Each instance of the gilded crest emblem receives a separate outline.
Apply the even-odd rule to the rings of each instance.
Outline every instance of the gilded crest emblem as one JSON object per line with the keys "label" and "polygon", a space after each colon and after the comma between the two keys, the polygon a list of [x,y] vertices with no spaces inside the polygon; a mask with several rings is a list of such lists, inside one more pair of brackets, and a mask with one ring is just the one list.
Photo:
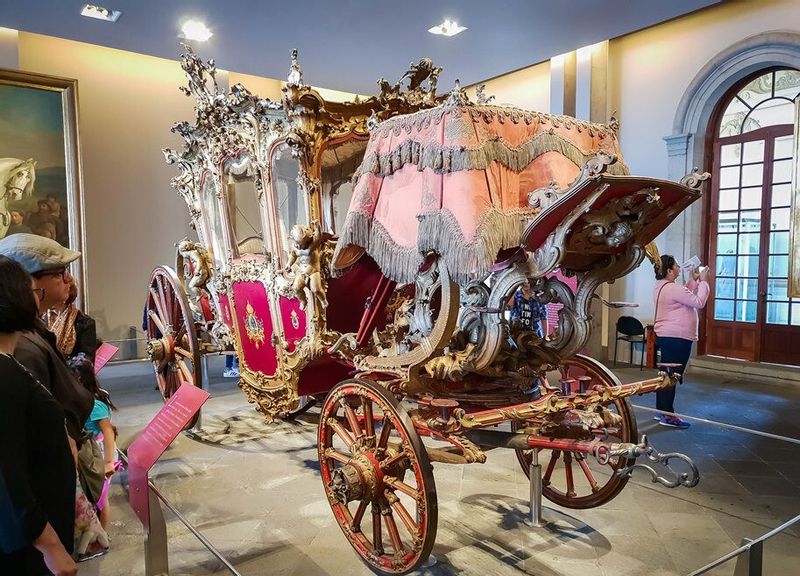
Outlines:
{"label": "gilded crest emblem", "polygon": [[246,314],[245,323],[246,333],[249,340],[255,345],[256,349],[260,348],[260,345],[264,343],[265,339],[264,326],[263,321],[256,316],[255,311],[249,301],[248,302],[246,308],[247,316]]}
{"label": "gilded crest emblem", "polygon": [[296,330],[299,329],[299,317],[296,311],[297,310],[292,310],[290,314],[290,318],[292,327]]}

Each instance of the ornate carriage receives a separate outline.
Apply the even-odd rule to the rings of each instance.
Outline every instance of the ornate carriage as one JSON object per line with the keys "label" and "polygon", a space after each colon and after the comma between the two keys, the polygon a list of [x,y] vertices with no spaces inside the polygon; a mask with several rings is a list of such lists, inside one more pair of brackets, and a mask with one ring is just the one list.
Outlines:
{"label": "ornate carriage", "polygon": [[[318,450],[325,493],[341,530],[364,561],[376,572],[398,574],[415,569],[429,556],[436,535],[437,503],[431,463],[462,464],[485,462],[488,448],[514,448],[526,474],[533,455],[544,457],[543,495],[571,509],[593,507],[612,499],[625,485],[639,455],[658,461],[658,454],[639,437],[628,397],[674,385],[677,376],[666,367],[655,377],[624,386],[604,365],[582,354],[590,334],[592,301],[597,286],[628,274],[642,262],[648,245],[699,193],[702,176],[694,173],[680,183],[631,176],[621,159],[615,127],[490,104],[479,88],[474,104],[458,85],[446,97],[435,94],[439,69],[423,59],[393,84],[380,79],[380,95],[347,103],[328,102],[303,82],[295,51],[281,103],[259,99],[239,84],[225,91],[216,84],[215,68],[188,51],[181,60],[189,82],[182,90],[196,100],[196,123],[179,123],[172,129],[186,140],[183,151],[164,150],[181,171],[172,183],[187,203],[200,242],[185,240],[178,245],[177,271],[159,266],[151,276],[147,304],[148,347],[162,393],[168,397],[180,384],[200,385],[201,354],[234,348],[240,359],[241,388],[267,421],[290,416],[320,400]],[[540,304],[560,304],[557,329],[543,336],[507,321],[508,299],[527,281]],[[696,468],[692,472],[652,478],[670,486],[697,484]],[[557,270],[578,280],[575,291],[554,275]]]}

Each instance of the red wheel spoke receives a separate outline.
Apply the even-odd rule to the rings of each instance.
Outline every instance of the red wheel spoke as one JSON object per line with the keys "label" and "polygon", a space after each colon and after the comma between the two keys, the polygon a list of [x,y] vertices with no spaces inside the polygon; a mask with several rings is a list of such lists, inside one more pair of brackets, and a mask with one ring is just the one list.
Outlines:
{"label": "red wheel spoke", "polygon": [[406,458],[405,452],[400,452],[394,456],[380,463],[381,468],[385,469],[390,467],[396,464],[405,458]]}
{"label": "red wheel spoke", "polygon": [[381,432],[380,437],[376,446],[377,450],[385,450],[388,442],[391,431],[392,426],[390,418],[387,414],[383,418]]}
{"label": "red wheel spoke", "polygon": [[156,313],[151,310],[148,312],[148,316],[153,323],[155,324],[156,328],[160,331],[162,336],[166,333],[166,328]]}
{"label": "red wheel spoke", "polygon": [[351,430],[357,439],[364,435],[361,428],[356,414],[352,407],[349,404],[345,398],[340,399],[340,404],[344,410],[345,416],[349,424]]}
{"label": "red wheel spoke", "polygon": [[385,477],[384,480],[385,483],[393,488],[400,491],[414,499],[415,501],[419,501],[420,495],[418,491],[402,481],[398,479],[390,477]]}
{"label": "red wheel spoke", "polygon": [[584,456],[580,453],[575,456],[577,461],[588,481],[591,487],[593,493],[599,490],[598,484],[589,468]]}
{"label": "red wheel spoke", "polygon": [[345,464],[349,462],[351,458],[340,452],[332,448],[325,449],[325,457],[339,462]]}
{"label": "red wheel spoke", "polygon": [[165,330],[164,322],[167,318],[161,302],[159,296],[153,288],[150,288],[151,297],[156,308],[156,312],[149,310],[148,314],[160,330],[162,330],[162,337],[164,334],[164,328]]}
{"label": "red wheel spoke", "polygon": [[368,505],[369,505],[369,501],[365,500],[360,501],[355,514],[352,519],[351,525],[351,529],[355,532],[361,532],[361,522]]}
{"label": "red wheel spoke", "polygon": [[373,412],[372,401],[365,396],[361,397],[364,420],[364,429],[366,437],[374,437],[375,435],[373,416]]}
{"label": "red wheel spoke", "polygon": [[161,277],[157,275],[156,280],[160,297],[161,304],[161,308],[164,312],[162,319],[165,322],[169,323],[170,327],[174,324],[172,319],[173,313],[173,308],[170,301],[167,298],[165,289]]}
{"label": "red wheel spoke", "polygon": [[332,418],[328,418],[328,425],[333,429],[334,433],[340,437],[347,447],[351,450],[353,449],[354,440],[352,437],[336,419],[331,417]]}
{"label": "red wheel spoke", "polygon": [[387,498],[393,510],[397,514],[409,535],[414,539],[416,539],[419,532],[419,528],[412,518],[408,511],[399,499],[392,493],[387,491]]}
{"label": "red wheel spoke", "polygon": [[373,503],[372,506],[372,518],[373,540],[373,544],[374,552],[378,555],[382,555],[384,552],[382,541],[381,520],[381,516],[380,511],[377,505]]}
{"label": "red wheel spoke", "polygon": [[390,510],[387,514],[383,515],[384,520],[392,545],[396,552],[401,552],[405,551],[405,548],[400,537],[395,521]]}
{"label": "red wheel spoke", "polygon": [[560,450],[553,450],[551,454],[547,467],[543,476],[543,485],[546,486],[550,484],[550,480],[556,464],[561,454]]}
{"label": "red wheel spoke", "polygon": [[566,493],[568,497],[575,497],[576,493],[574,487],[574,482],[572,464],[572,456],[570,452],[564,452],[565,475],[566,479],[567,489]]}
{"label": "red wheel spoke", "polygon": [[176,363],[179,369],[180,374],[183,376],[183,381],[189,384],[194,384],[194,379],[192,373],[190,372],[183,359],[178,359]]}
{"label": "red wheel spoke", "polygon": [[181,347],[175,345],[174,350],[175,352],[180,355],[191,360],[192,358],[192,353]]}

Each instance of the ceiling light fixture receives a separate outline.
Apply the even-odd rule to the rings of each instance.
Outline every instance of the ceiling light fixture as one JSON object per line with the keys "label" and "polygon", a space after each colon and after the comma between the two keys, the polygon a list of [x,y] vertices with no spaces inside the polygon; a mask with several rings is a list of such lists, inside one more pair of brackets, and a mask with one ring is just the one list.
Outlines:
{"label": "ceiling light fixture", "polygon": [[182,37],[189,40],[204,42],[208,40],[213,34],[204,23],[198,20],[190,19],[182,25]]}
{"label": "ceiling light fixture", "polygon": [[446,19],[442,24],[429,28],[428,31],[433,34],[446,36],[448,37],[453,36],[467,29],[466,27],[460,26],[457,22]]}
{"label": "ceiling light fixture", "polygon": [[114,10],[100,6],[89,4],[85,4],[81,11],[81,15],[87,17],[112,22],[116,22],[123,12],[119,10]]}

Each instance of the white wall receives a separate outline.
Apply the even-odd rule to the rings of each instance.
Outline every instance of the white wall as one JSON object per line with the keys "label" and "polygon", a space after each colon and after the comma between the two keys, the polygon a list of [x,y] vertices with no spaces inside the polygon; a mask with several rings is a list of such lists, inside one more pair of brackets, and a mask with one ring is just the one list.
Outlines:
{"label": "white wall", "polygon": [[[725,49],[747,37],[763,32],[778,30],[800,31],[800,3],[794,0],[762,0],[726,3],[632,34],[611,41],[609,49],[610,102],[620,121],[620,139],[626,161],[632,173],[667,178],[667,154],[663,137],[671,135],[674,118],[679,104],[690,83],[705,64]],[[698,212],[699,218],[679,218],[657,241],[662,253],[671,253],[681,260],[701,251],[701,218],[707,216]],[[618,281],[612,289],[614,299],[638,301],[642,306],[634,315],[644,319],[653,319],[652,287],[655,282],[651,265],[646,261],[639,269],[625,279]],[[700,167],[710,170],[710,166]]]}

